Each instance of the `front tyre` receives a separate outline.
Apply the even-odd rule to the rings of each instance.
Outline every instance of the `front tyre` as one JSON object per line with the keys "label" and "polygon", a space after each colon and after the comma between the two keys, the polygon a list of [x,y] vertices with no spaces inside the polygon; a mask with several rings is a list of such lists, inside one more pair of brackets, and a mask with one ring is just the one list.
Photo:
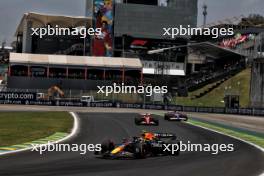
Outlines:
{"label": "front tyre", "polygon": [[155,126],[159,126],[159,120],[157,119],[153,119],[153,121],[155,124]]}

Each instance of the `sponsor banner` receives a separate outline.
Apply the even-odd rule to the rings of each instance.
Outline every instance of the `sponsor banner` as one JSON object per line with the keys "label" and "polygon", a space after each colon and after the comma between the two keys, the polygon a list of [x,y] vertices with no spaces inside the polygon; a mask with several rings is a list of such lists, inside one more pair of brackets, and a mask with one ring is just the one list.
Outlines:
{"label": "sponsor banner", "polygon": [[[213,107],[193,107],[187,106],[167,105],[169,106],[158,104],[141,104],[137,103],[133,104],[131,103],[109,102],[94,102],[88,103],[82,102],[78,100],[74,101],[66,100],[34,100],[34,96],[31,96],[35,93],[16,93],[18,96],[14,96],[18,98],[18,99],[10,99],[4,100],[6,99],[0,99],[0,104],[4,104],[31,105],[55,106],[61,106],[84,107],[99,107],[112,108],[110,107],[117,108],[127,108],[138,109],[161,110],[174,111],[197,112],[212,113],[233,114],[248,115],[263,116],[264,114],[264,109],[243,108],[237,109],[222,108],[218,107],[217,108]],[[33,97],[33,99],[32,100],[27,97]],[[6,94],[2,94],[4,98]],[[20,99],[19,99],[19,95],[21,95]],[[29,99],[24,99],[26,97]]]}
{"label": "sponsor banner", "polygon": [[225,113],[225,108],[213,108],[213,113]]}
{"label": "sponsor banner", "polygon": [[183,109],[183,107],[181,106],[166,106],[166,110],[173,111],[182,111]]}
{"label": "sponsor banner", "polygon": [[184,63],[169,62],[157,61],[152,61],[142,60],[143,68],[143,73],[146,74],[156,74],[173,75],[184,76],[185,74],[185,72]]}
{"label": "sponsor banner", "polygon": [[16,101],[25,101],[36,100],[37,94],[34,92],[0,92],[0,100]]}
{"label": "sponsor banner", "polygon": [[253,109],[248,109],[244,108],[246,109],[239,109],[239,114],[248,115],[249,115],[253,113],[252,110]]}
{"label": "sponsor banner", "polygon": [[127,108],[140,109],[142,108],[142,104],[132,104],[126,103],[122,103],[120,104],[119,102],[119,107],[123,108]]}
{"label": "sponsor banner", "polygon": [[164,105],[150,105],[146,104],[145,107],[145,109],[152,109],[163,110],[164,109]]}
{"label": "sponsor banner", "polygon": [[113,0],[94,0],[93,11],[93,16],[94,28],[101,28],[101,35],[97,35],[93,37],[92,44],[92,55],[95,56],[103,56],[112,57],[113,55],[113,4]]}

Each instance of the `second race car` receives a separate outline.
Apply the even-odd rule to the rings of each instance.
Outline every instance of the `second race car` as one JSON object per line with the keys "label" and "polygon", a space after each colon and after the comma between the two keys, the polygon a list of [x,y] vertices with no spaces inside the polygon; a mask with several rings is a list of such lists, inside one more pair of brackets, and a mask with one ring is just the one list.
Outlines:
{"label": "second race car", "polygon": [[170,111],[164,114],[164,120],[172,120],[179,121],[183,120],[186,121],[188,120],[188,116],[186,114],[176,111]]}
{"label": "second race car", "polygon": [[138,125],[152,125],[157,126],[159,125],[159,121],[158,119],[153,117],[152,115],[147,113],[148,114],[141,114],[137,116],[134,120],[135,120],[135,124]]}

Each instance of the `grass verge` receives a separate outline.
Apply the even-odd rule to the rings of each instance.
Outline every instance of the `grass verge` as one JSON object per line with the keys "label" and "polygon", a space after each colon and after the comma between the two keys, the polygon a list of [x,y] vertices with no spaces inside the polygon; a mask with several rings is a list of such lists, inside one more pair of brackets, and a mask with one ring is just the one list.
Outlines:
{"label": "grass verge", "polygon": [[239,138],[244,140],[255,144],[263,148],[264,148],[264,138],[260,136],[257,136],[243,132],[242,132],[238,130],[233,129],[229,129],[216,125],[211,124],[209,123],[197,121],[198,120],[189,119],[188,122],[189,123],[193,125],[195,125],[211,129],[225,134]]}
{"label": "grass verge", "polygon": [[224,107],[224,103],[223,102],[225,94],[226,93],[236,94],[240,94],[240,103],[241,107],[248,107],[249,105],[250,79],[251,68],[248,68],[239,73],[231,78],[227,80],[218,87],[213,90],[207,94],[200,98],[194,99],[190,99],[195,95],[197,95],[202,92],[208,88],[208,86],[210,87],[211,85],[206,86],[193,92],[189,93],[189,97],[177,97],[173,99],[173,103],[178,105],[191,106],[198,106],[219,107]]}
{"label": "grass verge", "polygon": [[[187,123],[194,125],[203,127],[217,131],[222,133],[225,134],[239,138],[257,145],[263,148],[264,148],[264,137],[260,135],[255,135],[252,133],[247,132],[243,130],[241,130],[237,128],[227,127],[222,127],[224,126],[216,123],[213,124],[209,122],[202,121],[196,120],[189,118],[188,122]],[[155,114],[163,117],[164,113],[155,113]]]}
{"label": "grass verge", "polygon": [[0,146],[8,146],[33,141],[38,139],[47,137],[54,134],[54,133],[59,132],[69,133],[72,127],[73,123],[73,118],[71,118],[70,114],[66,112],[0,112]]}

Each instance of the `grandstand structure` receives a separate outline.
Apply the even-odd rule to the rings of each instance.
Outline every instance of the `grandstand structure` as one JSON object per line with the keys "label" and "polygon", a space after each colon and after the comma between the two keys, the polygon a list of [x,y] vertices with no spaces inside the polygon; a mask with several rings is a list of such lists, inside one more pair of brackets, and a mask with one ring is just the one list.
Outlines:
{"label": "grandstand structure", "polygon": [[96,57],[77,56],[55,55],[26,54],[26,53],[10,53],[10,61],[8,75],[8,87],[17,87],[18,84],[21,89],[47,89],[53,85],[56,85],[65,89],[84,90],[93,90],[100,86],[110,85],[113,81],[114,83],[139,84],[142,80],[142,65],[140,60],[132,58],[118,58]]}
{"label": "grandstand structure", "polygon": [[[177,0],[173,1],[159,0],[154,1],[130,0],[107,1],[97,0],[86,0],[86,16],[81,17],[77,16],[69,16],[46,14],[31,12],[24,14],[18,26],[15,34],[16,38],[16,53],[11,53],[8,75],[8,88],[30,88],[49,87],[55,84],[61,86],[62,89],[89,89],[94,86],[85,86],[83,85],[96,80],[96,84],[109,84],[113,82],[123,82],[127,84],[168,84],[172,78],[177,80],[178,84],[186,75],[186,68],[188,51],[186,47],[179,50],[176,54],[150,55],[146,54],[148,50],[187,44],[189,38],[183,37],[179,37],[173,40],[167,37],[163,37],[163,26],[191,25],[193,27],[197,25],[197,0]],[[79,27],[94,28],[102,28],[104,36],[92,37],[88,36],[84,39],[79,36],[46,36],[40,37],[31,35],[32,31],[31,28],[38,28],[47,27],[48,25],[69,28]],[[25,84],[14,84],[19,81]],[[50,74],[56,71],[55,76]],[[162,79],[165,75],[168,79]],[[135,65],[130,65],[132,61]],[[43,58],[44,62],[40,62]]]}
{"label": "grandstand structure", "polygon": [[91,56],[90,51],[90,39],[88,38],[82,39],[81,36],[45,36],[41,38],[31,35],[31,28],[45,27],[47,24],[51,26],[59,25],[66,28],[79,27],[86,26],[87,28],[92,27],[92,19],[87,17],[60,16],[35,13],[25,13],[16,31],[17,41],[17,53],[10,53],[9,67],[8,72],[8,88],[33,89],[47,89],[52,86],[56,85],[65,90],[69,89],[80,90],[96,89],[99,85],[109,85],[114,82],[119,83],[123,82],[129,84],[141,84],[143,80],[142,69],[142,64],[138,58],[124,58],[120,57],[116,58],[112,57],[99,57]]}
{"label": "grandstand structure", "polygon": [[[210,28],[234,28],[234,36],[220,36],[216,39],[212,39],[211,36],[192,36],[192,43],[190,44],[194,45],[189,47],[188,69],[190,77],[187,80],[187,85],[190,85],[192,91],[196,89],[196,88],[200,88],[209,83],[225,80],[229,76],[240,71],[251,64],[257,58],[263,57],[263,35],[264,29],[258,25],[254,25],[249,21],[247,21],[246,26],[243,22],[248,19],[242,15],[238,17],[234,17],[222,20],[217,21],[217,22],[205,25],[205,27]],[[223,51],[221,56],[219,55],[215,58],[217,51]],[[255,85],[259,85],[260,83],[252,84],[251,83],[251,87],[260,87]],[[204,45],[211,46],[206,48],[201,47],[200,46]],[[256,77],[252,77],[253,81]]]}
{"label": "grandstand structure", "polygon": [[[17,28],[15,35],[17,39],[16,44],[16,53],[11,53],[8,74],[8,88],[21,89],[47,89],[52,86],[56,85],[63,89],[86,90],[94,89],[99,85],[109,85],[115,82],[136,85],[140,84],[167,85],[170,91],[177,91],[179,96],[186,96],[188,91],[192,91],[214,82],[221,82],[229,77],[245,68],[247,60],[253,57],[249,52],[259,53],[256,43],[261,29],[250,26],[242,26],[235,23],[243,17],[222,20],[217,23],[205,26],[223,28],[233,27],[238,35],[229,37],[221,36],[217,39],[212,39],[212,36],[177,36],[175,40],[163,35],[163,27],[170,26],[189,25],[193,27],[197,27],[197,0],[152,1],[138,0],[127,0],[107,1],[106,6],[98,6],[102,0],[87,0],[86,13],[84,17],[43,14],[31,12],[24,14]],[[71,28],[76,27],[84,27],[88,28],[103,27],[106,38],[95,38],[89,36],[83,39],[79,36],[46,36],[41,37],[31,35],[31,28],[46,27],[47,25]],[[164,48],[172,48],[159,53],[149,54],[149,50],[158,50]]]}
{"label": "grandstand structure", "polygon": [[13,47],[7,46],[5,46],[5,41],[4,43],[3,41],[2,46],[0,46],[0,89],[1,91],[2,87],[4,87],[6,83],[6,79],[8,67],[9,61],[9,54],[12,50],[13,52]]}
{"label": "grandstand structure", "polygon": [[51,35],[53,36],[46,35],[41,38],[36,35],[32,35],[31,36],[32,32],[31,28],[39,28],[46,27],[49,25],[53,27],[57,25],[62,28],[70,28],[86,26],[87,27],[92,27],[92,18],[90,17],[66,16],[60,15],[42,14],[33,12],[29,12],[24,14],[17,28],[15,33],[16,41],[16,52],[19,53],[45,54],[56,54],[64,51],[69,49],[77,44],[81,44],[86,47],[86,51],[77,52],[74,50],[68,53],[70,55],[89,55],[89,49],[90,41],[88,35],[85,40],[81,38],[81,35],[77,36],[73,36],[69,35],[62,36]]}
{"label": "grandstand structure", "polygon": [[256,39],[256,45],[254,51],[254,58],[252,62],[251,76],[250,95],[250,103],[252,107],[259,108],[264,108],[264,91],[263,93],[264,87],[264,61],[263,63],[264,57],[264,32],[261,32]]}

